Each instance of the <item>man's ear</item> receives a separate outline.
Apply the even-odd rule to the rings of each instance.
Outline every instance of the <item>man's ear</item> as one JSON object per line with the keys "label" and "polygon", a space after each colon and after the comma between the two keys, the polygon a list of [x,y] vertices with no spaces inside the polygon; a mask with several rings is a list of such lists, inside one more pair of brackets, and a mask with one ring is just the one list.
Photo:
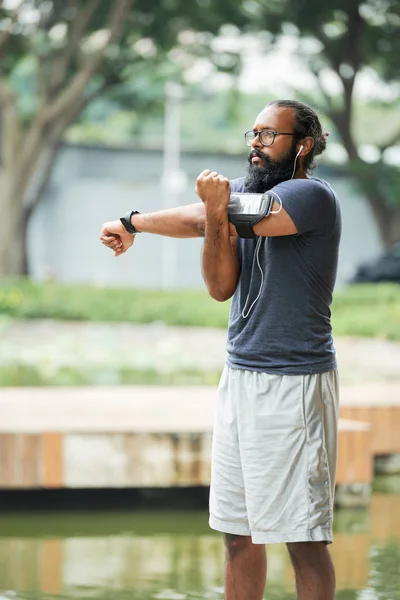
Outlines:
{"label": "man's ear", "polygon": [[315,142],[314,138],[310,137],[306,137],[300,141],[300,145],[298,149],[300,152],[299,156],[304,156],[308,154],[312,149],[315,143]]}

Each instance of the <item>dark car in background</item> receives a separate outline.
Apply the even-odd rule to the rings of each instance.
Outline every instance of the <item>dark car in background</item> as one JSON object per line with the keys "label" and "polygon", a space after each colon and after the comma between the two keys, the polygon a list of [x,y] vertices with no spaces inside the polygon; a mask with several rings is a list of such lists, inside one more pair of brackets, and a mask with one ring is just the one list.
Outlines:
{"label": "dark car in background", "polygon": [[400,283],[400,242],[395,244],[379,257],[365,264],[360,265],[357,270],[350,283],[386,282],[391,282]]}

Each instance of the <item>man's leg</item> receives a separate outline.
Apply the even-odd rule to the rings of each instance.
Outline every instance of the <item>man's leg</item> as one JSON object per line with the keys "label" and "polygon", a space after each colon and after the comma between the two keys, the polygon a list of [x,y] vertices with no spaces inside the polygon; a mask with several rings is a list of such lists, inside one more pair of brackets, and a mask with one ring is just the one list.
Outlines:
{"label": "man's leg", "polygon": [[226,551],[225,572],[225,600],[261,600],[263,596],[266,582],[266,557],[265,546],[262,544],[252,544],[251,537],[228,534],[224,534],[225,547]]}
{"label": "man's leg", "polygon": [[295,571],[296,580],[297,596],[297,600],[334,600],[335,586],[335,574],[332,560],[327,547],[323,542],[300,542],[296,543],[288,543],[287,545],[292,563]]}

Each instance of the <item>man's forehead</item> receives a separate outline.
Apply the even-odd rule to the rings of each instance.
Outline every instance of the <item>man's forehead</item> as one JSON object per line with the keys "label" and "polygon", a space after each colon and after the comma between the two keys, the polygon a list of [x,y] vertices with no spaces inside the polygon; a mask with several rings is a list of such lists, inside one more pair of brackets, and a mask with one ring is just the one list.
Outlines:
{"label": "man's forehead", "polygon": [[258,130],[263,129],[269,129],[277,131],[290,127],[290,132],[293,128],[294,122],[294,117],[293,110],[289,107],[281,107],[276,105],[272,105],[264,108],[258,115],[254,124],[253,128]]}

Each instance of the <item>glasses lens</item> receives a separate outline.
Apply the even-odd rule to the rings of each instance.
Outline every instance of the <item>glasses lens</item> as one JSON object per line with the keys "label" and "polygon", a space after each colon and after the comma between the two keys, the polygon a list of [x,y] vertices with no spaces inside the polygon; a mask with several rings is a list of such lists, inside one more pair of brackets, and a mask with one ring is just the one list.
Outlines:
{"label": "glasses lens", "polygon": [[245,134],[245,142],[247,146],[251,146],[252,141],[254,140],[256,136],[255,135],[253,131],[247,131]]}
{"label": "glasses lens", "polygon": [[266,130],[260,132],[260,142],[265,146],[269,146],[273,144],[274,138],[275,137],[273,132]]}

